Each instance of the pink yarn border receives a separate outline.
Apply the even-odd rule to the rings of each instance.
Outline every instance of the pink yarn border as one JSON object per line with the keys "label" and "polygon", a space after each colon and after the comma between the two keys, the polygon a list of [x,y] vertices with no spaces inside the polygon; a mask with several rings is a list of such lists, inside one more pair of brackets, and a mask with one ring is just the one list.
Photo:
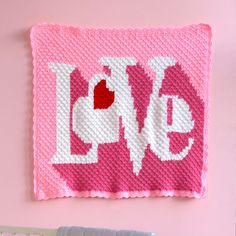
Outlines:
{"label": "pink yarn border", "polygon": [[[112,30],[116,31],[118,29],[127,31],[132,30],[136,30],[136,33],[140,33],[143,34],[143,30],[147,32],[152,29],[163,29],[167,30],[171,32],[178,30],[190,28],[198,26],[204,27],[208,30],[209,34],[208,61],[206,69],[206,80],[207,78],[205,93],[205,108],[204,135],[204,144],[203,163],[201,179],[202,184],[200,193],[195,191],[175,190],[132,191],[125,191],[113,193],[114,192],[94,191],[70,191],[66,190],[57,192],[57,194],[49,197],[44,193],[37,189],[37,172],[36,151],[35,147],[37,142],[35,134],[36,126],[36,120],[37,114],[35,105],[33,107],[33,140],[34,152],[33,150],[34,158],[34,168],[33,172],[34,178],[33,182],[34,184],[34,192],[37,200],[46,200],[65,197],[84,197],[114,199],[119,199],[153,197],[183,197],[194,198],[198,199],[206,196],[207,187],[206,182],[207,178],[208,152],[208,147],[207,143],[208,139],[209,113],[210,105],[209,101],[210,91],[209,87],[211,83],[211,71],[212,61],[211,57],[212,43],[212,31],[210,25],[202,23],[198,24],[194,24],[182,27],[164,27],[126,28],[102,28],[84,27],[85,29],[95,29],[101,32],[108,30]],[[33,62],[33,104],[37,104],[36,101],[37,96],[35,87],[36,83],[36,52],[34,42],[32,39],[32,35],[30,34],[32,50]],[[51,23],[39,23],[31,28],[42,25],[52,25],[60,27],[62,26],[70,28],[83,28],[83,27],[69,26],[70,25]]]}
{"label": "pink yarn border", "polygon": [[212,57],[211,58],[212,52],[211,54],[212,48],[212,30],[210,26],[209,25],[205,25],[208,29],[209,35],[210,41],[209,39],[208,52],[208,60],[206,70],[206,80],[207,78],[205,93],[205,102],[204,131],[204,146],[203,163],[201,179],[202,180],[201,197],[205,197],[206,196],[207,188],[207,180],[208,160],[208,134],[209,124],[210,104],[210,91],[211,77]]}
{"label": "pink yarn border", "polygon": [[36,76],[37,78],[36,73],[36,52],[35,41],[33,40],[32,31],[33,27],[31,27],[30,36],[31,45],[32,49],[33,65],[33,157],[34,161],[33,162],[34,166],[33,173],[33,188],[36,198],[38,198],[37,193],[37,173],[36,150],[36,141],[37,143],[36,136],[36,119],[37,115],[36,102]]}
{"label": "pink yarn border", "polygon": [[87,197],[94,198],[117,199],[137,198],[154,197],[184,197],[200,199],[203,195],[194,191],[171,190],[170,190],[155,190],[151,191],[127,191],[112,193],[113,192],[93,191],[77,191],[65,192],[67,191],[58,192],[55,196],[51,196],[49,197],[45,194],[42,192],[37,194],[37,199],[40,200],[46,200],[65,197],[70,197],[89,198]]}

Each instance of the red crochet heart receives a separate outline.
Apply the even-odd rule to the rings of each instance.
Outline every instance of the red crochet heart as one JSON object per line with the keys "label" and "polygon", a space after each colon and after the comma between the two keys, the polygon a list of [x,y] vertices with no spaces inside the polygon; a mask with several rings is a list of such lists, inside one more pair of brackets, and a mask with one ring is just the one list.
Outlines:
{"label": "red crochet heart", "polygon": [[110,91],[106,86],[106,80],[102,80],[95,86],[94,91],[94,109],[105,109],[112,105],[112,104],[114,101],[114,91]]}

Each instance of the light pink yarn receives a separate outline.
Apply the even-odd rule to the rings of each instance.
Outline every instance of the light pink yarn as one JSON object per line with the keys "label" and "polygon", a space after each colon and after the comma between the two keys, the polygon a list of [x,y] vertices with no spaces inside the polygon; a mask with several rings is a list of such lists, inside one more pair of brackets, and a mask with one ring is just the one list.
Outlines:
{"label": "light pink yarn", "polygon": [[[33,52],[34,76],[34,192],[38,200],[61,197],[93,197],[116,198],[164,196],[200,197],[204,196],[206,190],[207,136],[208,105],[208,91],[210,60],[211,36],[211,30],[208,25],[202,24],[179,28],[122,29],[97,29],[81,28],[52,24],[40,24],[33,27],[31,31],[31,41]],[[142,168],[138,175],[134,174],[125,132],[125,128],[121,117],[119,117],[119,140],[115,143],[98,144],[98,162],[91,164],[52,164],[51,161],[56,152],[56,75],[49,68],[49,62],[75,65],[76,69],[70,74],[70,146],[71,154],[86,154],[90,149],[92,145],[83,141],[73,130],[72,110],[77,100],[88,96],[89,83],[95,74],[103,73],[110,77],[112,73],[108,67],[102,66],[99,60],[104,56],[117,57],[134,57],[137,61],[136,65],[127,67],[126,71],[131,89],[140,133],[144,125],[144,121],[147,116],[147,109],[156,76],[154,72],[147,64],[150,59],[158,56],[175,58],[176,64],[165,69],[165,75],[159,95],[177,96],[185,100],[189,106],[194,122],[194,127],[190,132],[182,134],[173,132],[169,133],[171,153],[178,153],[187,143],[188,138],[194,137],[194,144],[186,157],[182,160],[161,161],[148,144],[142,163]],[[168,124],[171,125],[172,103],[168,101]]]}

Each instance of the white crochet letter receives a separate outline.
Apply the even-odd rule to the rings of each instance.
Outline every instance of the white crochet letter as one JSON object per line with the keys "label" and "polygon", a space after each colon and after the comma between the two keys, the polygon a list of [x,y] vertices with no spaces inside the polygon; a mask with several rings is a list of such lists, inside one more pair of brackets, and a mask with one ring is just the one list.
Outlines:
{"label": "white crochet letter", "polygon": [[[168,132],[172,132],[187,133],[191,131],[194,126],[194,122],[188,105],[185,100],[181,99],[177,96],[166,96],[162,95],[160,98],[158,94],[161,87],[164,76],[164,70],[169,66],[175,65],[175,61],[173,59],[166,57],[156,57],[149,61],[149,65],[156,73],[156,79],[155,79],[153,92],[151,96],[150,103],[148,108],[147,117],[145,121],[145,134],[148,138],[152,150],[162,161],[171,160],[181,160],[186,157],[194,142],[194,138],[189,138],[189,142],[187,146],[178,154],[174,154],[170,152],[170,141],[168,137]],[[170,97],[173,103],[172,118],[172,125],[168,125],[167,120],[167,102]]]}
{"label": "white crochet letter", "polygon": [[[98,74],[93,77],[89,82],[89,93],[87,97],[80,97],[75,103],[73,109],[73,131],[86,143],[92,143],[98,145],[98,144],[118,142],[119,140],[119,116],[117,115],[115,103],[116,97],[114,103],[109,107],[105,109],[94,109],[94,89],[97,84],[102,80],[108,81],[108,76],[104,74]],[[109,86],[107,86],[109,90]]]}
{"label": "white crochet letter", "polygon": [[131,87],[128,82],[128,75],[126,74],[126,70],[127,66],[136,64],[136,60],[134,58],[124,57],[102,57],[101,60],[101,64],[105,66],[109,66],[111,70],[111,75],[107,81],[109,86],[115,91],[116,97],[116,106],[118,113],[122,118],[122,124],[125,128],[124,132],[124,136],[127,141],[127,145],[130,151],[130,159],[133,163],[133,171],[137,176],[142,167],[142,161],[147,144],[147,140],[139,133],[138,123],[136,118],[137,114],[136,110],[134,106],[134,99],[131,92]]}
{"label": "white crochet letter", "polygon": [[84,164],[93,163],[97,163],[97,145],[92,144],[92,147],[86,155],[71,155],[70,144],[70,76],[71,72],[75,69],[75,66],[61,63],[49,63],[49,67],[56,75],[56,154],[52,157],[51,163],[55,164],[76,163]]}

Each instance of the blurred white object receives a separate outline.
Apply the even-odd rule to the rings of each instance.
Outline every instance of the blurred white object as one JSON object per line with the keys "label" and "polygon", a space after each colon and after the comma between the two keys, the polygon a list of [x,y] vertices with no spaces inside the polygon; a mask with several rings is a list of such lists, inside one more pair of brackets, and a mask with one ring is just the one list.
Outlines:
{"label": "blurred white object", "polygon": [[57,229],[53,229],[37,228],[20,227],[4,226],[0,226],[0,236],[7,236],[5,235],[12,236],[16,235],[27,236],[56,236],[57,232]]}
{"label": "blurred white object", "polygon": [[99,228],[76,227],[60,227],[59,229],[55,229],[33,228],[17,227],[5,226],[0,226],[0,236],[155,236],[155,234],[150,232],[142,232],[130,230],[115,230]]}
{"label": "blurred white object", "polygon": [[155,234],[150,232],[142,232],[130,230],[115,230],[99,228],[95,228],[77,227],[60,227],[57,232],[57,236],[155,236]]}

